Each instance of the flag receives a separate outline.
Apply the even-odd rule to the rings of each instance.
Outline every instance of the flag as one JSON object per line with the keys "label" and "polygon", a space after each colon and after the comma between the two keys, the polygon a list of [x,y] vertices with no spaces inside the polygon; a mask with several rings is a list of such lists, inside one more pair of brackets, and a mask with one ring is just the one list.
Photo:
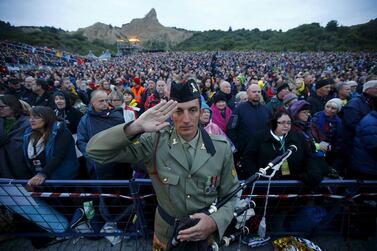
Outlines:
{"label": "flag", "polygon": [[85,62],[83,58],[78,57],[77,59],[77,63],[78,65],[82,65],[86,63]]}

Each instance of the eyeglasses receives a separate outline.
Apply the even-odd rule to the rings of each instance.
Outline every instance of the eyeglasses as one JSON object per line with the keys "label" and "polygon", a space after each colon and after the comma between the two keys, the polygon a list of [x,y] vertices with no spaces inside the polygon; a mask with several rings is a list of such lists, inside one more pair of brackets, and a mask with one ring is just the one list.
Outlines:
{"label": "eyeglasses", "polygon": [[277,121],[277,124],[284,125],[290,125],[293,123],[290,121]]}
{"label": "eyeglasses", "polygon": [[300,113],[304,114],[308,116],[312,114],[308,111],[301,111]]}

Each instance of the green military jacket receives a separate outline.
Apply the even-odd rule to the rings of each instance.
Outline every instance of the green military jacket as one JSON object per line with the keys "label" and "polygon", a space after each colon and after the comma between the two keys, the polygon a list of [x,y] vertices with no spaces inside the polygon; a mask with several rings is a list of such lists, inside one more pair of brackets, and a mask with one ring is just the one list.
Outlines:
{"label": "green military jacket", "polygon": [[[217,199],[225,196],[236,189],[239,184],[233,161],[233,157],[230,145],[226,139],[220,136],[210,136],[214,145],[216,152],[213,156],[207,152],[200,132],[195,156],[192,167],[190,168],[183,148],[175,129],[167,129],[161,130],[156,151],[155,166],[153,155],[157,133],[145,133],[130,141],[124,132],[124,125],[118,125],[99,133],[92,138],[87,145],[87,152],[89,157],[100,163],[115,162],[145,163],[155,191],[158,203],[168,214],[179,219],[208,207]],[[217,223],[218,231],[215,238],[221,238],[232,218],[235,198],[210,216]],[[166,244],[172,235],[173,230],[171,226],[164,221],[156,209],[154,230],[159,240]]]}

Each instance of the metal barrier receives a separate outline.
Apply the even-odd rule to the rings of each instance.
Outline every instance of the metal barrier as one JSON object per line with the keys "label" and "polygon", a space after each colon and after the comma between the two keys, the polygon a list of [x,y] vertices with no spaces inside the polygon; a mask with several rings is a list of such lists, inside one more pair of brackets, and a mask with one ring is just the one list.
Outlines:
{"label": "metal barrier", "polygon": [[[156,205],[156,199],[149,179],[125,180],[47,180],[43,186],[38,187],[32,192],[26,191],[25,186],[28,180],[18,180],[0,179],[0,208],[3,212],[6,209],[14,214],[3,214],[0,218],[1,224],[9,227],[1,227],[0,235],[22,236],[101,237],[105,236],[123,239],[132,238],[150,238],[153,228],[154,213]],[[312,235],[317,233],[342,234],[346,238],[354,236],[373,235],[375,230],[375,225],[377,193],[377,181],[339,180],[324,180],[315,192],[308,190],[300,181],[292,180],[275,180],[271,182],[270,193],[266,196],[267,181],[261,180],[256,182],[252,198],[256,202],[255,215],[246,224],[252,234],[256,234],[267,197],[268,201],[266,218],[268,235],[275,236],[291,234],[300,235]],[[250,193],[251,187],[242,192],[244,197]]]}

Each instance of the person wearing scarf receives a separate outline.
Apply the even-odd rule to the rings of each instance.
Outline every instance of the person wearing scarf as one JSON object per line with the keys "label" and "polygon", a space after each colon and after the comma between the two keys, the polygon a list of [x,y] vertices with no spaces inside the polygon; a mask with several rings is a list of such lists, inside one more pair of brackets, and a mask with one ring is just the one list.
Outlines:
{"label": "person wearing scarf", "polygon": [[43,184],[46,178],[53,179],[73,179],[77,176],[79,167],[75,149],[74,140],[71,133],[62,123],[57,121],[56,117],[53,111],[50,107],[42,106],[34,106],[30,112],[30,128],[26,129],[23,138],[23,147],[27,165],[34,175],[28,182],[28,185],[32,187]]}
{"label": "person wearing scarf", "polygon": [[232,110],[227,106],[226,99],[226,95],[220,92],[215,95],[214,100],[214,104],[212,104],[211,109],[213,114],[212,117],[212,121],[220,127],[222,131],[226,133],[227,129],[227,125],[230,119],[232,112]]}

